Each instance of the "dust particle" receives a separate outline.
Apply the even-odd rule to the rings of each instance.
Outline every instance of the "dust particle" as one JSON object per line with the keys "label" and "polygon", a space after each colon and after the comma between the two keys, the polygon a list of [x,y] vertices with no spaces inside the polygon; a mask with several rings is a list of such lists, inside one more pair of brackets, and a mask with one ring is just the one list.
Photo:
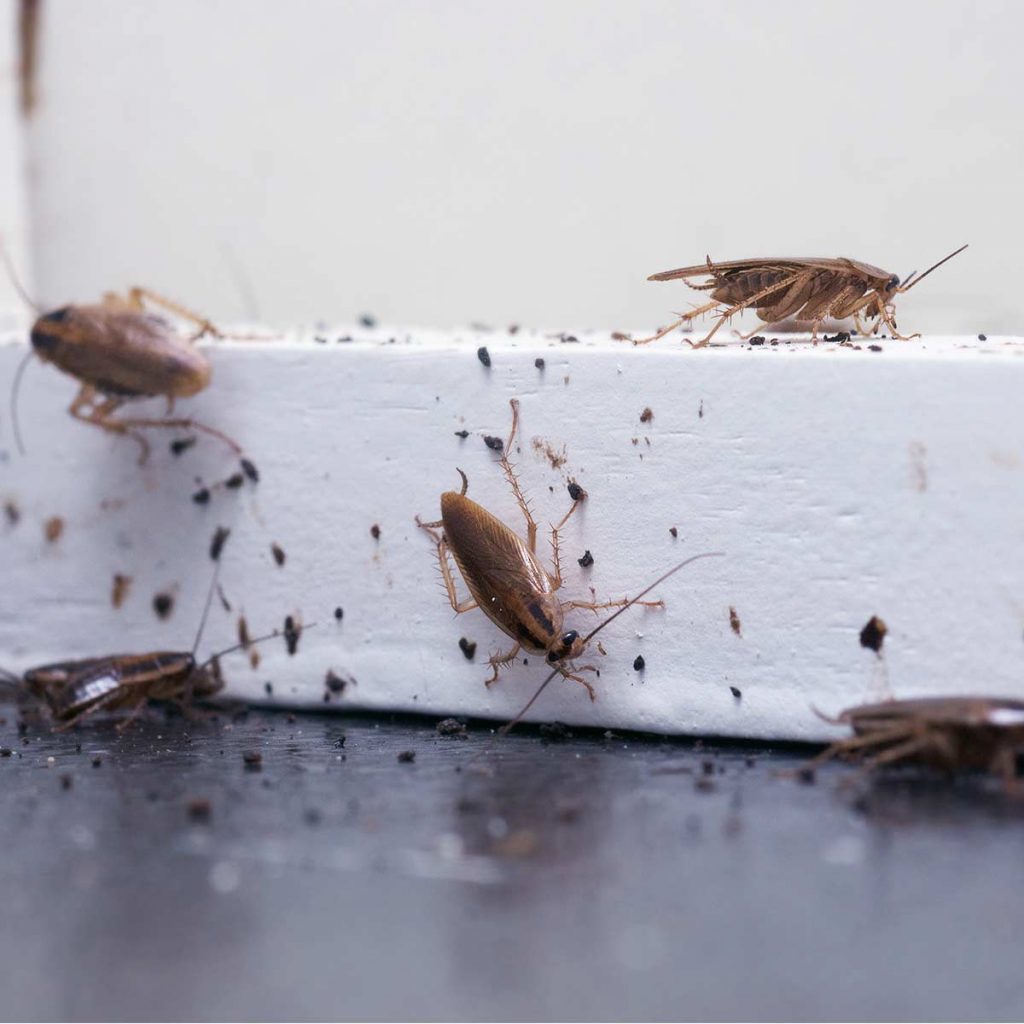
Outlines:
{"label": "dust particle", "polygon": [[271,552],[275,562],[279,566],[284,566],[286,559],[286,554],[283,548],[275,542],[271,542]]}
{"label": "dust particle", "polygon": [[112,604],[115,609],[119,609],[122,605],[128,594],[132,581],[132,577],[117,573],[113,578],[111,597]]}
{"label": "dust particle", "polygon": [[189,800],[186,805],[186,812],[189,819],[198,822],[208,822],[212,815],[212,805],[210,799],[198,797]]}
{"label": "dust particle", "polygon": [[544,370],[546,364],[544,358],[540,357],[537,357],[534,362],[534,366],[539,370]]}
{"label": "dust particle", "polygon": [[375,541],[379,541],[381,534],[381,529],[379,525],[375,523],[370,527],[370,533],[372,537]]}
{"label": "dust particle", "polygon": [[486,435],[482,438],[485,444],[491,450],[499,452],[503,451],[504,443],[502,439],[495,436]]}
{"label": "dust particle", "polygon": [[158,617],[162,620],[166,620],[171,615],[174,605],[174,596],[168,593],[164,592],[155,595],[152,602],[154,610]]}
{"label": "dust particle", "polygon": [[197,504],[202,505],[209,503],[211,494],[208,488],[203,487],[192,494],[192,501]]}
{"label": "dust particle", "polygon": [[242,756],[244,765],[247,771],[261,771],[262,767],[262,755],[260,751],[256,750],[248,750],[243,752]]}
{"label": "dust particle", "polygon": [[177,439],[170,442],[169,446],[171,453],[175,456],[179,456],[196,444],[197,440],[195,436],[185,438]]}
{"label": "dust particle", "polygon": [[4,505],[4,514],[8,525],[12,527],[17,525],[21,518],[21,511],[17,504],[11,500],[7,500]]}
{"label": "dust particle", "polygon": [[454,436],[456,436],[463,440],[469,437],[469,431],[464,429],[454,432]]}
{"label": "dust particle", "polygon": [[223,482],[228,489],[239,489],[243,484],[245,479],[242,473],[234,473]]}
{"label": "dust particle", "polygon": [[332,670],[328,670],[325,676],[324,684],[326,688],[330,693],[339,694],[343,693],[351,681],[338,675]]}
{"label": "dust particle", "polygon": [[482,365],[487,368],[491,368],[491,358],[488,349],[484,346],[480,346],[477,351],[477,356]]}
{"label": "dust particle", "polygon": [[218,526],[215,531],[210,544],[209,553],[211,560],[218,561],[230,534],[230,529],[222,526]]}
{"label": "dust particle", "polygon": [[887,627],[884,621],[877,616],[872,616],[860,632],[859,637],[861,646],[869,649],[880,654],[887,632]]}
{"label": "dust particle", "polygon": [[640,422],[645,424],[651,422],[655,416],[650,408],[651,407],[645,407],[640,416]]}
{"label": "dust particle", "polygon": [[48,543],[56,543],[60,538],[64,530],[64,521],[62,517],[58,516],[53,516],[46,520],[44,527],[44,532],[45,538]]}
{"label": "dust particle", "polygon": [[645,668],[645,660],[642,655],[638,655],[635,659],[633,663],[633,669],[638,672],[642,672]]}
{"label": "dust particle", "polygon": [[730,686],[730,690],[734,698],[738,700],[742,699],[742,691],[738,687],[734,686]]}
{"label": "dust particle", "polygon": [[594,559],[589,549],[584,552],[584,555],[577,560],[579,565],[583,568],[588,568],[594,564]]}
{"label": "dust particle", "polygon": [[242,458],[240,462],[241,469],[245,475],[251,482],[255,483],[259,482],[260,477],[257,468],[253,462],[246,458]]}
{"label": "dust particle", "polygon": [[397,757],[398,762],[403,763],[412,763],[415,762],[416,752],[412,750],[406,750],[399,753]]}
{"label": "dust particle", "polygon": [[581,501],[587,499],[587,493],[583,487],[578,484],[575,480],[571,480],[567,486],[567,490],[570,497],[573,501]]}
{"label": "dust particle", "polygon": [[477,648],[477,644],[475,641],[471,641],[464,637],[459,640],[458,646],[467,660],[473,660]]}
{"label": "dust particle", "polygon": [[670,535],[674,538],[678,538],[678,532],[677,527],[674,526],[669,528]]}
{"label": "dust particle", "polygon": [[290,656],[296,653],[301,632],[297,626],[293,617],[289,615],[285,617],[284,626],[284,636],[288,653]]}
{"label": "dust particle", "polygon": [[447,738],[460,739],[467,739],[468,736],[466,724],[458,719],[454,718],[447,718],[438,722],[436,726],[436,730],[439,736]]}
{"label": "dust particle", "polygon": [[737,637],[742,637],[740,618],[735,608],[730,605],[729,612],[729,620],[731,628]]}

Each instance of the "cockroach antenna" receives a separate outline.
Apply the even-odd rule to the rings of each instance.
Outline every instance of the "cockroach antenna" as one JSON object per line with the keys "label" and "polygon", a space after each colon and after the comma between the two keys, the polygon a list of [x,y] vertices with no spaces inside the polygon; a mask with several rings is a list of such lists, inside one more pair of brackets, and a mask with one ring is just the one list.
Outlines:
{"label": "cockroach antenna", "polygon": [[[23,374],[34,353],[32,348],[20,362],[13,379],[10,397],[10,405],[13,435],[19,454],[26,455],[21,433],[17,409],[17,399]],[[43,311],[30,296],[20,280],[15,269],[4,237],[0,234],[0,257],[3,261],[8,277],[14,289],[26,306],[39,316]]]}
{"label": "cockroach antenna", "polygon": [[932,272],[951,259],[969,247],[967,243],[955,251],[951,253],[920,275],[915,278],[916,271],[907,278],[904,284],[897,289],[900,293],[904,293],[917,284]]}
{"label": "cockroach antenna", "polygon": [[[584,645],[618,617],[628,610],[645,596],[683,568],[701,559],[715,557],[724,557],[724,552],[706,552],[691,557],[677,564],[644,589],[627,603],[605,619],[584,638]],[[506,735],[519,723],[554,677],[558,674],[558,669],[554,669],[543,681],[528,701],[514,718],[499,729],[498,734],[502,736]]]}
{"label": "cockroach antenna", "polygon": [[[250,646],[280,637],[285,634],[282,630],[276,629],[269,633],[253,638],[249,638],[213,654],[198,666],[195,671],[199,672],[208,667],[221,657]],[[309,630],[316,628],[317,622],[296,626],[294,632],[300,635]]]}

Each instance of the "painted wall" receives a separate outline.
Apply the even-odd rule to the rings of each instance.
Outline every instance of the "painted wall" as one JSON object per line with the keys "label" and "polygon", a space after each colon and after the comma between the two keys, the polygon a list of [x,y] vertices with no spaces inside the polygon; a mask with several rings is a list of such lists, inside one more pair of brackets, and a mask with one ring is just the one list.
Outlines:
{"label": "painted wall", "polygon": [[901,327],[947,332],[1016,332],[1024,327],[1020,280],[1022,125],[1024,4],[1010,0],[783,2],[486,2],[181,0],[154,2],[46,0],[39,112],[30,130],[37,281],[46,300],[57,303],[142,281],[221,318],[254,313],[277,321],[347,318],[369,311],[387,320],[443,326],[471,321],[652,327],[693,298],[680,285],[648,284],[646,274],[712,256],[849,255],[906,275],[968,241],[972,248],[902,302]]}

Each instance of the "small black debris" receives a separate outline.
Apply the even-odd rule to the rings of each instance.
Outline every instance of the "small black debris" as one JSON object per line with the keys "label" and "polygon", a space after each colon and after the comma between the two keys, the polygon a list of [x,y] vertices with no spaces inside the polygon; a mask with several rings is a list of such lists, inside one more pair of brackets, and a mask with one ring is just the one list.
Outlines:
{"label": "small black debris", "polygon": [[270,696],[273,694],[273,686],[272,682],[268,681],[264,684],[265,695]]}
{"label": "small black debris", "polygon": [[484,345],[477,349],[477,357],[483,366],[489,368],[491,367],[491,358],[488,350]]}
{"label": "small black debris", "polygon": [[92,758],[91,764],[93,768],[97,768],[101,767],[103,762],[101,757],[97,755]]}
{"label": "small black debris", "polygon": [[678,528],[674,526],[669,528],[670,535],[674,538],[678,537]]}
{"label": "small black debris", "polygon": [[816,775],[813,768],[805,766],[797,770],[796,777],[799,782],[805,785],[813,785],[816,780]]}
{"label": "small black debris", "polygon": [[833,336],[825,336],[821,339],[825,342],[835,342],[842,343],[850,341],[850,334],[847,332],[839,332]]}
{"label": "small black debris", "polygon": [[246,771],[253,771],[257,772],[262,770],[262,755],[260,751],[256,750],[248,750],[243,752],[242,757]]}
{"label": "small black debris", "polygon": [[224,546],[230,534],[230,529],[219,525],[216,529],[211,542],[209,553],[211,560],[218,561]]}
{"label": "small black debris", "polygon": [[640,422],[645,424],[651,422],[655,416],[650,408],[651,407],[645,407],[640,416]]}
{"label": "small black debris", "polygon": [[730,690],[734,698],[738,700],[742,699],[742,691],[738,687],[730,685]]}
{"label": "small black debris", "polygon": [[457,739],[467,739],[468,736],[466,724],[458,719],[454,718],[447,718],[438,722],[436,726],[436,730],[439,736]]}
{"label": "small black debris", "polygon": [[257,468],[251,460],[244,458],[239,461],[244,474],[251,482],[255,483],[259,482],[260,477]]}
{"label": "small black debris", "polygon": [[286,554],[283,548],[275,542],[271,542],[271,552],[275,562],[279,566],[284,566],[286,559]]}
{"label": "small black debris", "polygon": [[594,564],[594,559],[589,549],[585,551],[583,556],[577,559],[578,563],[583,569],[591,566]]}
{"label": "small black debris", "polygon": [[870,344],[868,347],[869,350],[873,352],[883,352],[883,347],[879,345],[875,344]]}
{"label": "small black debris", "polygon": [[987,340],[987,336],[985,334],[981,333],[982,334],[978,334],[978,340],[983,342]]}
{"label": "small black debris", "polygon": [[559,336],[560,343],[578,343],[578,338],[573,335],[564,333]]}
{"label": "small black debris", "polygon": [[192,501],[197,504],[202,505],[207,504],[210,500],[211,495],[209,489],[203,486],[192,495]]}
{"label": "small black debris", "polygon": [[346,734],[342,733],[338,737],[335,742],[335,745],[339,748],[343,748],[345,745],[347,739]]}
{"label": "small black debris", "polygon": [[539,370],[544,370],[546,364],[544,358],[540,357],[537,357],[534,362],[534,366]]}
{"label": "small black debris", "polygon": [[377,323],[376,318],[373,316],[368,314],[364,314],[359,317],[359,324],[365,328],[374,328]]}
{"label": "small black debris", "polygon": [[171,452],[175,456],[179,456],[184,452],[196,444],[198,438],[194,437],[171,440],[169,447]]}
{"label": "small black debris", "polygon": [[455,433],[453,434],[461,439],[466,439],[469,435],[469,431],[465,429],[453,432]]}
{"label": "small black debris", "polygon": [[344,614],[343,610],[340,606],[335,608],[334,613],[334,617],[336,621],[341,622],[343,618]]}
{"label": "small black debris", "polygon": [[403,763],[410,763],[415,762],[416,752],[412,750],[408,750],[398,753],[397,758],[398,762]]}
{"label": "small black debris", "polygon": [[328,670],[325,676],[324,684],[329,693],[342,694],[349,684],[350,680],[339,676],[332,670]]}
{"label": "small black debris", "polygon": [[0,747],[0,758],[10,758],[12,755],[12,749],[5,747]]}
{"label": "small black debris", "polygon": [[749,344],[752,346],[763,346],[767,339],[763,336],[754,336],[749,339]]}
{"label": "small black debris", "polygon": [[642,655],[638,655],[635,659],[633,663],[633,669],[638,672],[644,671],[645,665],[645,660]]}
{"label": "small black debris", "polygon": [[484,443],[489,449],[500,452],[503,451],[504,443],[501,438],[488,435],[483,438]]}
{"label": "small black debris", "polygon": [[186,811],[189,818],[194,821],[199,822],[208,822],[212,815],[212,804],[208,798],[191,798],[186,805]]}
{"label": "small black debris", "polygon": [[464,637],[459,640],[458,646],[467,660],[473,660],[477,648],[477,644],[475,641],[471,641]]}
{"label": "small black debris", "polygon": [[544,723],[539,726],[539,731],[542,737],[549,741],[561,741],[571,738],[572,734],[567,725],[559,721],[555,721],[550,723]]}
{"label": "small black debris", "polygon": [[860,645],[880,654],[887,631],[887,627],[884,621],[877,616],[873,616],[860,631]]}
{"label": "small black debris", "polygon": [[161,593],[154,596],[153,601],[153,607],[155,612],[160,619],[167,619],[170,615],[173,609],[174,599],[172,595],[167,593]]}
{"label": "small black debris", "polygon": [[290,614],[284,621],[284,637],[286,641],[287,650],[289,655],[294,655],[296,652],[301,632],[297,627],[293,618]]}
{"label": "small black debris", "polygon": [[587,496],[587,492],[574,480],[567,485],[567,490],[570,497],[573,501],[579,501],[584,500]]}
{"label": "small black debris", "polygon": [[234,473],[224,482],[226,487],[230,489],[239,489],[243,484],[245,479],[242,473]]}
{"label": "small black debris", "polygon": [[66,791],[71,789],[73,785],[73,776],[68,773],[62,773],[60,776],[60,780],[61,788]]}
{"label": "small black debris", "polygon": [[370,533],[374,540],[379,540],[381,533],[381,529],[379,525],[375,523],[371,526]]}

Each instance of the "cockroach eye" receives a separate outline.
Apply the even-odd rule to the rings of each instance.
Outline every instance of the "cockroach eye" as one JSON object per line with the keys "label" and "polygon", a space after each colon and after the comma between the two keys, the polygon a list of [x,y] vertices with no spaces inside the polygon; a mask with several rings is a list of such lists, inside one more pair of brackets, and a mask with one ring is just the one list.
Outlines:
{"label": "cockroach eye", "polygon": [[[52,352],[57,346],[60,340],[56,335],[42,330],[32,330],[31,335],[31,344],[36,351],[44,352]],[[64,307],[41,317],[38,322],[60,324],[66,319],[68,312],[68,307]]]}
{"label": "cockroach eye", "polygon": [[899,286],[900,282],[898,276],[893,275],[888,281],[886,285],[886,289],[891,291],[895,289]]}
{"label": "cockroach eye", "polygon": [[567,650],[572,647],[579,635],[577,631],[572,630],[565,633],[561,638],[561,642],[564,648]]}

